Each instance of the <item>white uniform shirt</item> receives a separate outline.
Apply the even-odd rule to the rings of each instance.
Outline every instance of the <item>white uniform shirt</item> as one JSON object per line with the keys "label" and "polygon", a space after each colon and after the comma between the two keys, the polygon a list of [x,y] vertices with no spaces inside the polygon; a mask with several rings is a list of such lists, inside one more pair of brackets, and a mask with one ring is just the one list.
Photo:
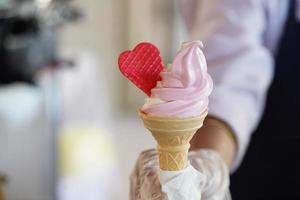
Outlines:
{"label": "white uniform shirt", "polygon": [[[238,143],[238,149],[233,169],[239,166],[249,143],[250,137],[257,126],[262,116],[268,88],[272,82],[274,70],[274,59],[288,15],[289,1],[285,0],[200,0],[197,3],[197,9],[191,9],[191,6],[187,7],[187,1],[180,2],[183,9],[186,23],[193,38],[202,40],[204,44],[204,52],[207,59],[209,72],[214,80],[214,89],[210,98],[209,111],[210,115],[215,116],[222,119],[230,125],[236,135]],[[300,20],[300,0],[297,0],[296,18]]]}

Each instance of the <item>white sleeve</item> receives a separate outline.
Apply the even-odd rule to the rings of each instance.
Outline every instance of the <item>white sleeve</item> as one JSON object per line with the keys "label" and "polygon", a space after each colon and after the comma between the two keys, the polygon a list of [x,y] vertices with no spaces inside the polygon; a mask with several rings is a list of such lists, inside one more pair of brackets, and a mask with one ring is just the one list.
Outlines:
{"label": "white sleeve", "polygon": [[196,38],[202,40],[204,44],[204,52],[206,56],[208,64],[208,69],[214,81],[214,89],[210,98],[209,110],[209,114],[222,119],[230,125],[236,136],[238,144],[238,149],[233,169],[236,169],[239,165],[247,148],[251,134],[258,124],[263,112],[266,94],[273,76],[273,58],[270,52],[263,44],[263,34],[266,28],[266,21],[264,12],[261,1],[253,0],[245,0],[241,1],[233,0],[202,0],[197,13],[197,18],[195,26],[197,30]]}

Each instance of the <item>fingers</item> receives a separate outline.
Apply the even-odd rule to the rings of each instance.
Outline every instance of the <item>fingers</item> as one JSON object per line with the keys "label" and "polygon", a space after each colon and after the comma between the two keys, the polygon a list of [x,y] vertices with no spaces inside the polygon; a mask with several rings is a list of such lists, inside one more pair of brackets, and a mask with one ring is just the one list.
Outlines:
{"label": "fingers", "polygon": [[144,151],[143,151],[139,156],[136,163],[133,171],[131,176],[132,178],[141,176],[140,175],[140,172],[144,171],[145,169],[150,168],[153,166],[155,166],[156,163],[158,163],[157,158],[157,154],[156,150],[152,149]]}
{"label": "fingers", "polygon": [[[152,181],[158,179],[158,158],[157,151],[152,149],[151,150],[145,151],[141,153],[138,160],[139,160],[139,174],[140,180],[141,182],[146,180],[146,181],[150,180]],[[147,182],[145,183],[143,182],[142,184],[147,184]]]}
{"label": "fingers", "polygon": [[151,161],[155,161],[158,157],[157,152],[155,149],[151,149],[149,150],[143,151],[140,155],[138,159],[139,160],[143,163],[141,164],[146,164]]}
{"label": "fingers", "polygon": [[140,199],[139,195],[140,187],[139,170],[138,163],[138,161],[135,165],[134,169],[131,175],[130,176],[130,200],[136,200]]}
{"label": "fingers", "polygon": [[156,150],[152,149],[150,150],[148,150],[141,153],[138,159],[139,171],[148,171],[152,169],[154,169],[158,170],[158,155]]}
{"label": "fingers", "polygon": [[130,178],[130,199],[132,200],[151,199],[156,200],[161,200],[166,199],[165,195],[161,193],[161,185],[160,185],[158,172],[159,168],[158,155],[156,150],[152,149],[144,151],[139,155],[139,156],[132,174]]}
{"label": "fingers", "polygon": [[[228,168],[226,164],[223,160],[218,153],[212,150],[202,149],[197,151],[193,151],[189,153],[189,157],[191,165],[207,177],[206,181],[205,181],[203,186],[202,195],[203,199],[222,199],[228,194],[229,182],[229,172]],[[163,200],[167,199],[166,195],[161,192],[161,185],[159,179],[159,164],[157,150],[151,149],[141,153],[138,158],[133,172],[130,179],[131,187],[130,195],[132,200],[152,199],[153,200]]]}
{"label": "fingers", "polygon": [[226,194],[228,190],[229,186],[229,170],[226,164],[218,153],[212,150],[204,149],[200,149],[202,150],[194,151],[189,153],[189,157],[191,165],[196,169],[201,172],[207,177],[207,181],[206,181],[203,189],[202,194],[203,199],[210,199],[213,197],[223,198]]}
{"label": "fingers", "polygon": [[146,177],[146,178],[143,179],[142,187],[140,189],[141,198],[144,199],[158,200],[162,200],[166,199],[166,195],[161,192],[161,185],[159,181],[158,175],[156,172],[150,171],[149,172]]}

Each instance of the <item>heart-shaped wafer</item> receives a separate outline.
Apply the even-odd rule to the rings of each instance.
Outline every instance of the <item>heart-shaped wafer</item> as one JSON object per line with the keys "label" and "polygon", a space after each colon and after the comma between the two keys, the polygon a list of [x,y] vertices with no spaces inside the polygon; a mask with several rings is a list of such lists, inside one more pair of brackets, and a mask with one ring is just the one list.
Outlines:
{"label": "heart-shaped wafer", "polygon": [[151,95],[151,89],[156,86],[157,81],[161,80],[160,76],[160,72],[164,69],[160,53],[157,47],[150,43],[143,42],[139,44],[131,51],[126,51],[120,54],[118,61],[120,72],[132,82],[139,88],[149,96]]}

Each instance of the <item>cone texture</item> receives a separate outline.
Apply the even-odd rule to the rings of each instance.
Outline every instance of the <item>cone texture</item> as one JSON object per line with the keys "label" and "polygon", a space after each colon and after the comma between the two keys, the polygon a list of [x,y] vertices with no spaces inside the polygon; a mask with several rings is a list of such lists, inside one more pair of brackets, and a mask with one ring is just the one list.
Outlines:
{"label": "cone texture", "polygon": [[183,169],[187,166],[188,158],[188,151],[190,147],[190,141],[197,130],[201,127],[206,116],[208,112],[205,112],[201,115],[195,117],[187,118],[179,118],[165,117],[149,116],[144,113],[140,111],[140,115],[144,123],[144,126],[150,131],[157,142],[157,148],[159,156],[159,162],[161,170],[173,171],[177,171]]}

